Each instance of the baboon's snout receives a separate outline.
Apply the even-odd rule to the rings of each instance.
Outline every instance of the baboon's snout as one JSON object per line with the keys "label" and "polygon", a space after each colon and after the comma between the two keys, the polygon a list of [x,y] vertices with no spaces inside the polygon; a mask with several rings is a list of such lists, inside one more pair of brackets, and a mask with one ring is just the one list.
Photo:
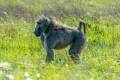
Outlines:
{"label": "baboon's snout", "polygon": [[39,37],[42,33],[41,29],[35,29],[35,31],[33,32],[35,35],[35,36]]}
{"label": "baboon's snout", "polygon": [[41,34],[42,33],[34,31],[35,36],[39,37]]}

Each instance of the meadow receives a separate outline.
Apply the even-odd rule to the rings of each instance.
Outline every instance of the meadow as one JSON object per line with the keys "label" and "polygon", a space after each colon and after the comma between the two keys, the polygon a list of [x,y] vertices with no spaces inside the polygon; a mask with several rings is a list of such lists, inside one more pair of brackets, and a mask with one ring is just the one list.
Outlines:
{"label": "meadow", "polygon": [[[120,80],[120,0],[0,0],[0,80]],[[42,46],[41,43],[40,39],[36,37],[33,33],[34,29],[35,21],[42,14],[54,16],[60,21],[63,23],[72,27],[77,27],[79,22],[80,18],[84,20],[89,24],[91,25],[91,27],[87,29],[86,37],[87,37],[85,48],[84,48],[81,56],[80,57],[80,63],[78,64],[74,64],[70,58],[68,51],[69,47],[59,51],[55,51],[55,59],[52,63],[48,64],[45,61],[45,51]]]}

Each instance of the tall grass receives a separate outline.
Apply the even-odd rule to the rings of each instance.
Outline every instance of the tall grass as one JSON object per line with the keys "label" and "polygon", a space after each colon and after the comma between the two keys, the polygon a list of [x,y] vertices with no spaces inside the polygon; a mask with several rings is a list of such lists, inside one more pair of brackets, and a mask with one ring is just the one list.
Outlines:
{"label": "tall grass", "polygon": [[[120,78],[120,24],[120,8],[119,10],[120,1],[118,0],[63,0],[13,0],[0,0],[0,80],[25,80],[29,79],[36,80],[119,80]],[[43,48],[39,39],[35,37],[33,33],[34,29],[34,22],[37,18],[37,17],[42,14],[51,15],[56,16],[59,20],[65,24],[69,25],[72,27],[77,27],[79,22],[79,18],[80,18],[84,19],[87,23],[91,24],[91,28],[87,28],[87,33],[86,35],[87,39],[85,48],[84,48],[81,56],[80,57],[80,61],[82,61],[78,64],[74,64],[70,58],[68,52],[69,46],[65,49],[59,51],[55,51],[55,60],[54,62],[50,64],[46,64],[45,59],[45,52]]]}

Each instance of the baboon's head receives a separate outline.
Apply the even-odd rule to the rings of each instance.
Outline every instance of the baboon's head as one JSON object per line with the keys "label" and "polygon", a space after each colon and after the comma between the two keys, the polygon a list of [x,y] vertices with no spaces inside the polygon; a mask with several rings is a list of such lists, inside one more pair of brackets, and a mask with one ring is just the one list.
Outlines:
{"label": "baboon's head", "polygon": [[47,29],[50,23],[50,22],[49,18],[45,16],[41,16],[36,22],[35,28],[35,32],[34,32],[37,37],[38,37],[43,33],[41,32],[45,32]]}

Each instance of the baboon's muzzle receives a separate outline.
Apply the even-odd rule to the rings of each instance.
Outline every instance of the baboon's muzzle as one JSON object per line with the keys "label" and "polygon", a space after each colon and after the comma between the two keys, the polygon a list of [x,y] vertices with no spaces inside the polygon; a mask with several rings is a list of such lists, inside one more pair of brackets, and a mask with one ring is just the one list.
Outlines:
{"label": "baboon's muzzle", "polygon": [[36,28],[34,32],[35,36],[39,37],[40,35],[41,37],[42,32],[43,31],[39,28],[37,28],[37,30]]}

